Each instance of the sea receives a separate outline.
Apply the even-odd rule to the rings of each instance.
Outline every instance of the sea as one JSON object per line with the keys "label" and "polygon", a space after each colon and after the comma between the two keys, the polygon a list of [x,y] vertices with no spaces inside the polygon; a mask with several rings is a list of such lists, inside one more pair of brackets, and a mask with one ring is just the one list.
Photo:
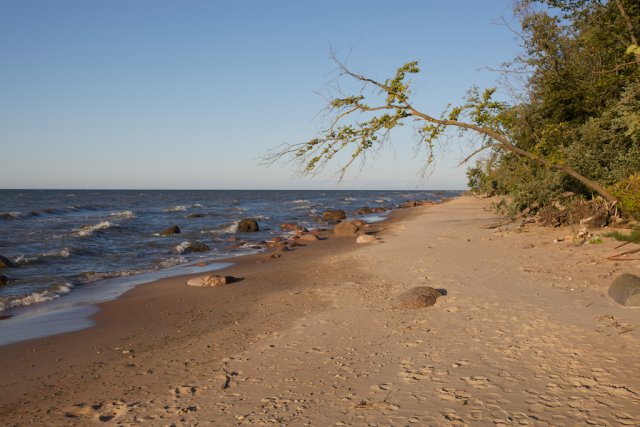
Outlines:
{"label": "sea", "polygon": [[[0,190],[0,254],[16,267],[0,269],[0,317],[0,345],[21,340],[84,328],[91,325],[90,315],[97,311],[95,304],[117,297],[136,285],[171,276],[223,268],[233,262],[233,257],[265,251],[265,241],[274,237],[287,237],[288,233],[280,228],[281,223],[293,222],[310,229],[325,226],[320,217],[325,210],[344,209],[350,218],[360,218],[371,222],[383,220],[388,213],[359,215],[355,212],[364,207],[395,209],[402,201],[425,200],[437,201],[459,195],[460,191],[401,191],[343,190],[328,191],[230,190],[173,190]],[[258,222],[261,231],[253,233],[237,233],[238,221],[250,217]],[[211,250],[206,252],[188,252],[189,244],[194,241],[206,244]],[[164,236],[160,232],[174,225],[179,227],[181,233]]]}

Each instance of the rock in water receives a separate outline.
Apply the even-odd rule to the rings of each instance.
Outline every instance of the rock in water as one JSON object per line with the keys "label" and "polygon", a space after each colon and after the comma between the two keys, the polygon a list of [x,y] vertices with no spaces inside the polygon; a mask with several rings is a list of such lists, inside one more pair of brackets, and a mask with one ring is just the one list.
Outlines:
{"label": "rock in water", "polygon": [[4,286],[4,285],[8,284],[10,279],[7,277],[3,275],[0,275],[0,286]]}
{"label": "rock in water", "polygon": [[398,206],[401,208],[410,208],[415,207],[419,204],[418,203],[417,201],[407,201],[402,203]]}
{"label": "rock in water", "polygon": [[354,224],[346,221],[339,222],[334,228],[334,233],[338,236],[350,236],[354,235],[358,232],[359,228]]}
{"label": "rock in water", "polygon": [[259,227],[257,222],[253,219],[247,218],[249,219],[242,219],[238,224],[237,231],[240,232],[257,232],[259,231]]}
{"label": "rock in water", "polygon": [[346,214],[344,210],[328,210],[330,211],[325,211],[322,216],[322,220],[325,221],[336,221],[346,219]]}
{"label": "rock in water", "polygon": [[209,246],[201,242],[192,240],[186,241],[181,243],[181,244],[176,246],[176,251],[179,253],[184,253],[184,254],[192,252],[205,252],[210,250]]}
{"label": "rock in water", "polygon": [[438,297],[442,295],[437,289],[426,286],[421,286],[413,288],[397,297],[397,306],[404,308],[413,309],[428,307],[434,305]]}
{"label": "rock in water", "polygon": [[15,268],[16,266],[16,264],[7,258],[1,255],[0,256],[0,269],[7,268]]}
{"label": "rock in water", "polygon": [[632,307],[633,306],[640,306],[640,277],[627,273],[619,276],[615,279],[609,288],[608,293],[609,296],[620,305]]}
{"label": "rock in water", "polygon": [[180,228],[176,225],[174,225],[164,230],[159,233],[160,236],[166,236],[176,234],[180,234]]}
{"label": "rock in water", "polygon": [[360,244],[364,244],[373,243],[377,241],[376,237],[372,235],[363,234],[363,235],[358,236],[356,240],[356,243]]}
{"label": "rock in water", "polygon": [[205,276],[201,276],[191,279],[187,281],[187,285],[191,286],[200,287],[213,287],[222,286],[233,282],[237,280],[237,279],[231,276],[207,275]]}

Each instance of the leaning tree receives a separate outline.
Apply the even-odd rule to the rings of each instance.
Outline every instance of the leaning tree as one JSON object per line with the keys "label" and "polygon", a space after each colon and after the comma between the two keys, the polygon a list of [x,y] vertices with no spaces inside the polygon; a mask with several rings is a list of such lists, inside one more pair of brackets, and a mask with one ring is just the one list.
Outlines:
{"label": "leaning tree", "polygon": [[457,129],[460,133],[473,132],[479,139],[479,146],[466,157],[462,163],[487,150],[511,153],[525,161],[532,161],[550,169],[559,171],[572,177],[602,197],[613,206],[618,199],[602,185],[577,171],[565,163],[522,148],[511,138],[511,132],[518,117],[516,108],[494,98],[495,89],[487,89],[482,92],[476,88],[471,89],[462,105],[454,107],[448,106],[440,116],[432,116],[413,104],[411,85],[408,75],[419,73],[418,62],[410,62],[397,69],[396,75],[382,82],[354,72],[333,56],[333,60],[337,63],[336,87],[340,87],[340,80],[347,79],[360,84],[354,94],[344,94],[341,90],[337,96],[330,95],[326,112],[330,118],[328,126],[316,138],[296,144],[285,144],[276,148],[265,156],[267,164],[282,159],[292,159],[300,162],[299,173],[312,174],[320,170],[342,153],[347,153],[347,160],[340,166],[340,179],[357,159],[363,160],[370,153],[388,143],[391,131],[411,121],[417,123],[417,145],[426,149],[424,172],[434,163],[436,143],[446,136],[449,129]]}

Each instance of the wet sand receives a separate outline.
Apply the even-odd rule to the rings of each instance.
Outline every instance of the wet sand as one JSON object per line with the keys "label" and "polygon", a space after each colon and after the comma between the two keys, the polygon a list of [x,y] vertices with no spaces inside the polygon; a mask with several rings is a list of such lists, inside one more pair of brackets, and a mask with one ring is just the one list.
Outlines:
{"label": "wet sand", "polygon": [[[606,239],[604,244],[575,246],[570,240],[554,243],[572,231],[508,223],[489,210],[490,200],[466,196],[440,205],[396,211],[391,220],[375,226],[381,244],[355,245],[355,238],[331,236],[271,259],[267,253],[238,259],[236,265],[221,272],[243,280],[220,288],[195,288],[184,285],[188,277],[177,277],[137,287],[117,300],[102,304],[95,328],[0,347],[1,375],[0,419],[4,425],[132,425],[144,422],[149,425],[497,425],[636,425],[640,423],[640,310],[620,307],[606,296],[607,287],[618,273],[640,273],[640,261],[611,262],[605,259],[619,243]],[[394,297],[410,288],[427,285],[448,291],[433,307],[411,310],[395,307]]]}

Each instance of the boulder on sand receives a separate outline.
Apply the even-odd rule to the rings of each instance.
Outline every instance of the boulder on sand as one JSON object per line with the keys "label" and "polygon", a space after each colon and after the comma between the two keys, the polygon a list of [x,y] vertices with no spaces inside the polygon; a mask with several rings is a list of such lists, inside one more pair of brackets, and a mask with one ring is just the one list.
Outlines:
{"label": "boulder on sand", "polygon": [[325,211],[322,216],[322,220],[325,221],[337,221],[341,220],[346,219],[346,214],[344,210],[328,210],[330,211]]}
{"label": "boulder on sand", "polygon": [[1,255],[0,256],[0,269],[7,268],[15,268],[16,266],[16,264],[14,262],[7,258]]}
{"label": "boulder on sand", "polygon": [[166,236],[175,234],[179,234],[181,233],[180,228],[176,225],[174,225],[170,227],[165,229],[158,234],[161,236]]}
{"label": "boulder on sand", "polygon": [[415,309],[427,307],[434,305],[438,297],[442,295],[440,291],[434,288],[426,286],[420,286],[411,289],[404,293],[399,295],[396,299],[396,305],[402,308]]}
{"label": "boulder on sand", "polygon": [[242,219],[238,224],[237,231],[240,232],[257,232],[260,230],[257,221],[253,219],[249,218],[245,219]]}
{"label": "boulder on sand", "polygon": [[347,221],[343,221],[339,223],[334,227],[334,233],[338,236],[350,236],[354,235],[358,232],[359,228],[354,224]]}
{"label": "boulder on sand", "polygon": [[367,244],[376,242],[377,240],[375,236],[366,234],[362,234],[357,237],[356,242],[358,244]]}
{"label": "boulder on sand", "polygon": [[619,276],[615,279],[609,288],[608,293],[609,296],[620,305],[631,307],[632,306],[640,306],[640,277],[635,275],[626,273]]}
{"label": "boulder on sand", "polygon": [[306,242],[312,241],[316,241],[321,239],[317,236],[318,235],[312,233],[308,233],[308,234],[302,234],[298,240],[303,241],[308,241]]}
{"label": "boulder on sand", "polygon": [[233,282],[239,280],[231,276],[208,275],[204,276],[200,276],[187,281],[187,285],[191,286],[200,287],[213,287],[222,286]]}

